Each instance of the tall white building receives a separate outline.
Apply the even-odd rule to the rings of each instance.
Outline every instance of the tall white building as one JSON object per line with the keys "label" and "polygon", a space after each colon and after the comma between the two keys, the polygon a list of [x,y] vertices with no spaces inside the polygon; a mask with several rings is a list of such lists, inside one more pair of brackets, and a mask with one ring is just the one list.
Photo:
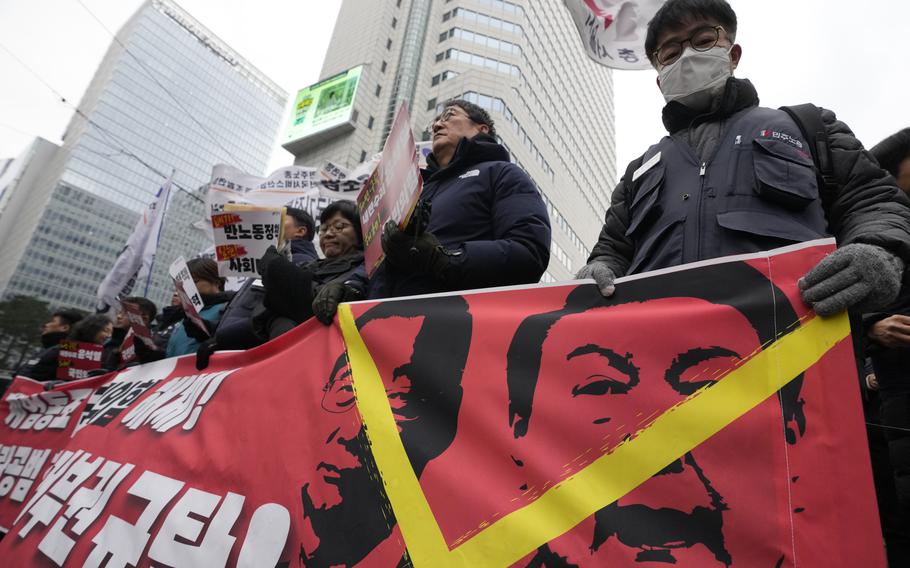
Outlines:
{"label": "tall white building", "polygon": [[280,125],[288,94],[171,0],[147,0],[119,31],[100,64],[65,133],[60,149],[39,141],[22,156],[33,164],[0,197],[0,299],[18,294],[34,296],[53,305],[92,309],[96,306],[96,289],[114,262],[143,211],[173,169],[175,183],[187,191],[172,191],[149,289],[139,284],[133,294],[146,295],[160,305],[169,303],[173,287],[166,270],[178,255],[193,257],[208,246],[207,238],[191,225],[205,215],[199,187],[208,182],[213,164],[228,163],[251,173],[265,173]]}
{"label": "tall white building", "polygon": [[[321,164],[328,160],[352,167],[381,149],[400,102],[408,102],[417,138],[429,139],[426,127],[448,99],[463,98],[490,110],[503,144],[510,150],[513,159],[535,180],[548,205],[553,229],[551,260],[544,280],[567,280],[583,265],[600,229],[616,177],[615,132],[611,71],[588,60],[575,27],[561,0],[343,0],[320,80],[331,82],[344,71],[363,66],[347,122],[314,133],[312,128],[301,136],[291,130],[285,136],[285,147],[295,154],[297,165]],[[319,103],[318,96],[308,102],[298,97],[298,111]]]}

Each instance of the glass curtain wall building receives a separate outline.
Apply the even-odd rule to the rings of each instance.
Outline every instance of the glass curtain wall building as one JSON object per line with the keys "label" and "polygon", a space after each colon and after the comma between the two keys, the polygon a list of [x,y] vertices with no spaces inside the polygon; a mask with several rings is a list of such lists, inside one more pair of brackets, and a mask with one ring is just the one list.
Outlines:
{"label": "glass curtain wall building", "polygon": [[142,5],[119,32],[102,61],[64,135],[64,142],[42,178],[27,189],[31,196],[15,219],[3,219],[11,236],[0,254],[0,295],[25,294],[49,301],[53,305],[94,309],[97,287],[112,265],[141,214],[173,170],[175,184],[164,223],[153,276],[147,294],[143,282],[133,292],[147,296],[160,305],[169,303],[172,289],[166,268],[180,254],[192,258],[207,247],[206,236],[191,225],[203,217],[201,186],[209,181],[212,165],[225,162],[254,174],[263,174],[273,150],[288,95],[284,91],[172,1],[151,0]]}
{"label": "glass curtain wall building", "polygon": [[344,0],[322,70],[322,79],[361,64],[365,65],[353,113],[355,128],[296,153],[297,165],[321,164],[328,159],[352,167],[381,149],[393,114],[402,100],[408,102],[417,138],[429,139],[425,128],[447,100],[462,97],[491,111],[502,142],[509,150],[513,160],[529,173],[540,189],[550,213],[553,230],[550,264],[543,280],[568,280],[584,263],[600,229],[616,179],[615,130],[611,71],[587,58],[575,25],[561,0],[376,0],[367,11],[359,0]]}

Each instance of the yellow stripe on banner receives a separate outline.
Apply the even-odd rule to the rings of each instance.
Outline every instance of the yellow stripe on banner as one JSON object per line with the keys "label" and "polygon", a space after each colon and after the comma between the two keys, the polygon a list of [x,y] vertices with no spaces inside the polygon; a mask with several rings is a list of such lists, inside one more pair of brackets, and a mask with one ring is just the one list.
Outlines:
{"label": "yellow stripe on banner", "polygon": [[348,351],[358,405],[376,461],[413,564],[418,567],[471,566],[509,566],[543,544],[560,536],[597,511],[620,498],[680,457],[780,390],[785,384],[817,362],[850,332],[847,314],[825,319],[816,317],[758,353],[711,387],[703,390],[662,414],[647,428],[582,470],[552,487],[537,500],[507,515],[450,551],[405,453],[380,376],[357,330],[349,306],[342,306],[339,311],[341,325]]}

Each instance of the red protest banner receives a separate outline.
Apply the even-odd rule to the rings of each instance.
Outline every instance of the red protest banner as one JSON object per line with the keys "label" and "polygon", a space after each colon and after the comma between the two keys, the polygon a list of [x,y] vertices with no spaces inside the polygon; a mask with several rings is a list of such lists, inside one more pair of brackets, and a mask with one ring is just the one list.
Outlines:
{"label": "red protest banner", "polygon": [[[196,371],[194,356],[169,359],[41,392],[32,381],[16,380],[0,407],[0,456],[21,456],[0,475],[0,525],[10,531],[0,543],[0,555],[8,565],[265,566],[542,566],[559,562],[581,566],[675,564],[680,566],[883,567],[884,563],[847,317],[817,318],[801,301],[796,281],[833,247],[827,242],[618,280],[615,296],[604,299],[592,284],[518,288],[343,305],[338,330],[311,321],[252,351],[215,354],[206,370]],[[655,323],[662,329],[661,342],[653,341]]]}
{"label": "red protest banner", "polygon": [[361,218],[361,225],[364,238],[364,261],[368,274],[372,275],[383,258],[383,254],[379,237],[383,226],[389,219],[398,224],[399,228],[404,229],[419,198],[423,183],[418,165],[418,158],[406,104],[401,104],[383,149],[382,157],[376,169],[367,181],[356,199]]}
{"label": "red protest banner", "polygon": [[60,350],[58,354],[58,361],[57,378],[63,380],[73,380],[87,378],[90,371],[101,369],[101,359],[103,348],[100,344],[63,340],[60,344]]}

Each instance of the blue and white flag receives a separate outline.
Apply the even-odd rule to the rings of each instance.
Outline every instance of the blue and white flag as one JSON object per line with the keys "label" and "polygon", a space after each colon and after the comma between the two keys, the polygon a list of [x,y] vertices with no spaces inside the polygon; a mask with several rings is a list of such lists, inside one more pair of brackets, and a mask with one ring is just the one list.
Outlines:
{"label": "blue and white flag", "polygon": [[110,271],[99,286],[97,294],[98,298],[97,312],[115,316],[120,307],[119,300],[132,294],[137,285],[142,291],[147,287],[155,257],[165,211],[172,186],[172,175],[159,189],[155,199],[150,203],[137,223],[124,248],[121,252]]}

